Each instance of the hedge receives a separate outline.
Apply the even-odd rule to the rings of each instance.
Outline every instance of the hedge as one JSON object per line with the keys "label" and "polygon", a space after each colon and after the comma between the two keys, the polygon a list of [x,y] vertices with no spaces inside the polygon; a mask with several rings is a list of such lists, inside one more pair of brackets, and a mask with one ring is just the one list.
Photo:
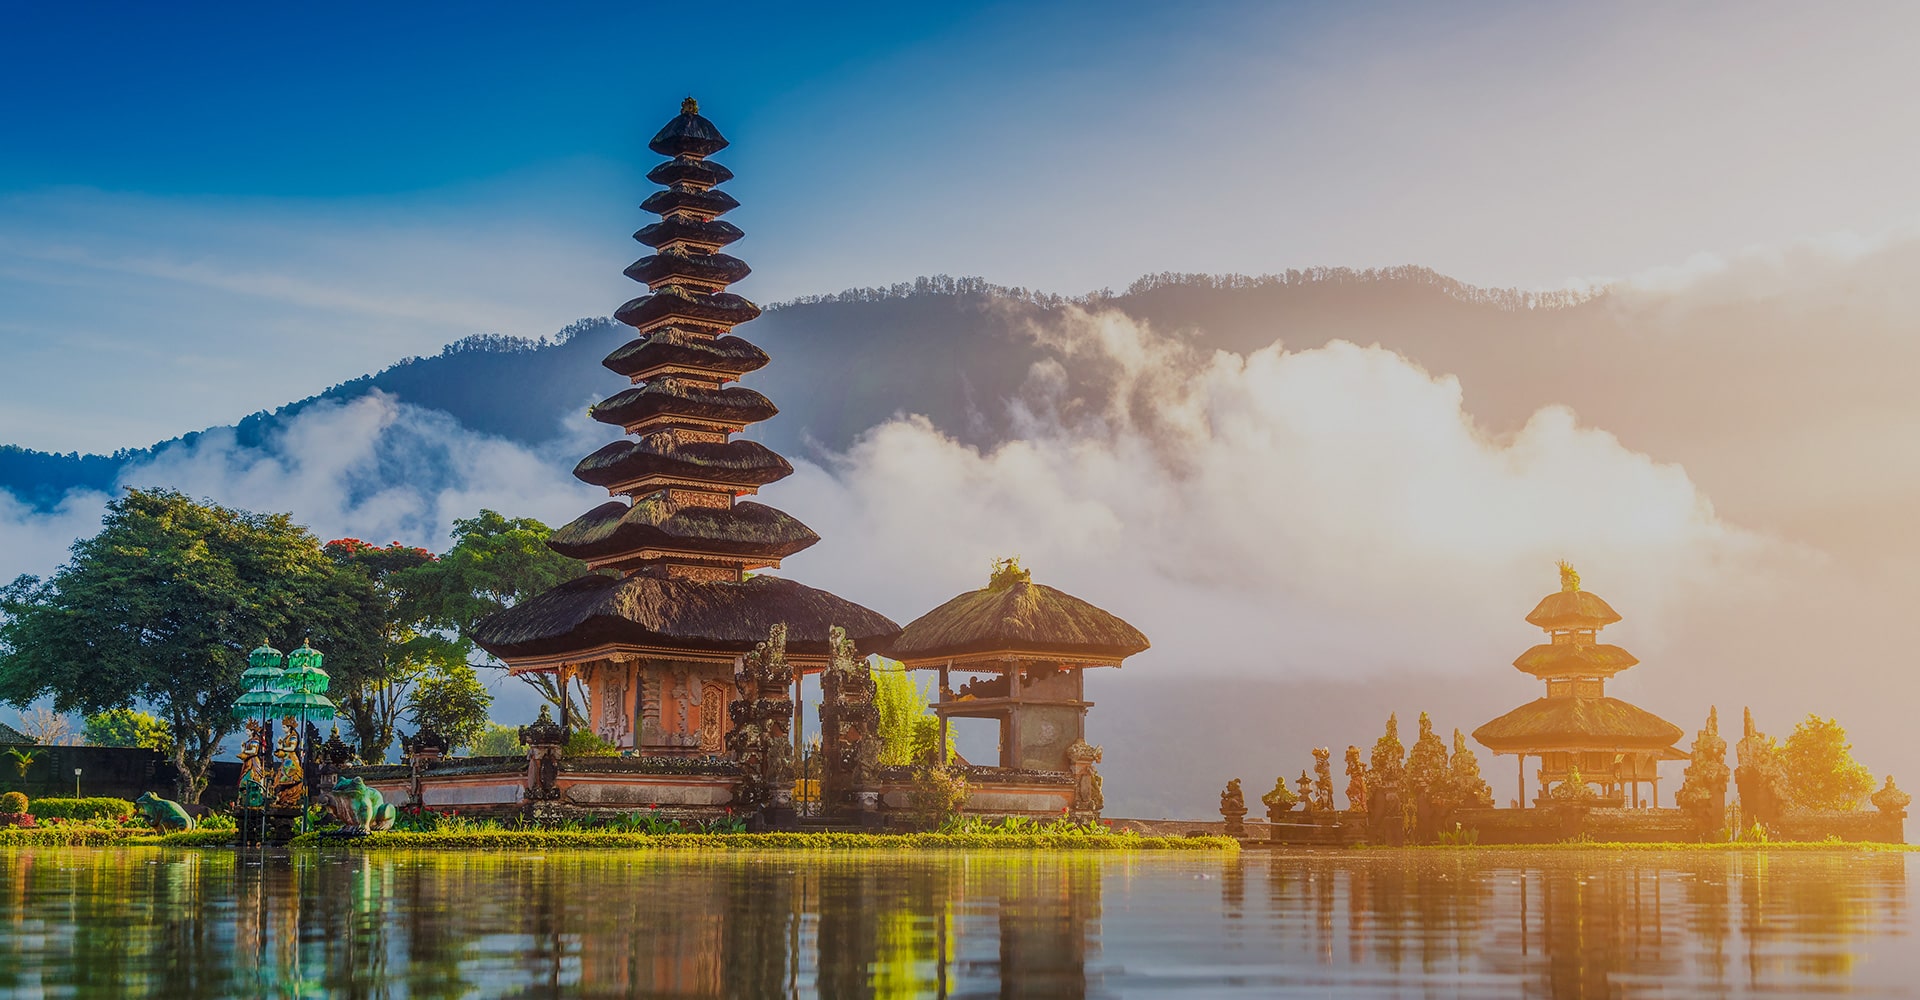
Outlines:
{"label": "hedge", "polygon": [[1224,837],[1162,837],[1118,835],[1038,834],[1023,835],[914,833],[906,834],[876,834],[833,832],[792,832],[721,834],[659,834],[577,831],[487,829],[455,832],[383,832],[348,838],[317,832],[295,837],[292,847],[343,845],[355,850],[555,850],[559,849],[762,850],[1009,850],[1108,851],[1174,850],[1238,852],[1238,841]]}
{"label": "hedge", "polygon": [[228,830],[199,830],[156,835],[142,828],[115,828],[80,826],[55,827],[13,828],[0,829],[0,848],[17,847],[92,847],[137,846],[204,847],[232,845],[236,833]]}
{"label": "hedge", "polygon": [[46,798],[34,799],[29,803],[28,812],[37,819],[54,818],[76,820],[109,819],[117,820],[132,816],[136,808],[131,801],[117,798],[98,797],[94,798]]}

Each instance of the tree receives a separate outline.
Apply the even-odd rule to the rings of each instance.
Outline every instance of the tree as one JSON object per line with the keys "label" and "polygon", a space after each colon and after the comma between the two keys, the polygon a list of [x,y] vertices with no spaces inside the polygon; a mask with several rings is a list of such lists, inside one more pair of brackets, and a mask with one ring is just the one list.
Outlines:
{"label": "tree", "polygon": [[874,701],[879,711],[879,734],[882,744],[880,763],[884,765],[914,765],[938,747],[938,720],[929,712],[931,700],[927,693],[916,683],[899,662],[877,657],[871,672],[876,686]]}
{"label": "tree", "polygon": [[1845,731],[1833,718],[1823,719],[1812,713],[1797,726],[1778,750],[1786,772],[1789,799],[1803,808],[1827,810],[1855,810],[1875,786],[1869,770],[1853,759]]}
{"label": "tree", "polygon": [[51,695],[54,711],[98,712],[143,701],[168,723],[175,739],[173,758],[184,780],[178,796],[196,803],[223,738],[235,730],[230,707],[241,692],[247,652],[264,638],[284,644],[299,637],[322,604],[334,574],[316,539],[284,514],[259,514],[196,502],[174,490],[131,490],[109,502],[100,533],[73,545],[70,560],[45,581],[24,575],[0,591],[0,700],[21,706]]}
{"label": "tree", "polygon": [[[532,518],[511,518],[484,508],[475,518],[454,521],[452,533],[455,545],[438,559],[397,573],[393,585],[406,591],[420,605],[423,624],[443,629],[458,637],[464,655],[470,655],[474,623],[521,600],[590,572],[585,564],[554,552],[546,544],[552,529]],[[534,672],[519,675],[557,709],[565,708],[572,719],[585,717],[569,691],[563,695],[551,674]]]}
{"label": "tree", "polygon": [[77,735],[72,720],[67,714],[43,708],[23,709],[20,715],[20,730],[38,744],[48,746],[72,745]]}
{"label": "tree", "polygon": [[172,750],[172,735],[165,723],[151,714],[128,708],[115,708],[87,716],[84,722],[84,741],[87,746],[135,747],[167,752]]}
{"label": "tree", "polygon": [[517,727],[508,726],[489,721],[471,745],[471,753],[475,756],[524,756],[526,752],[519,740]]}
{"label": "tree", "polygon": [[469,747],[485,732],[490,722],[488,715],[492,697],[470,666],[462,662],[437,665],[421,675],[414,687],[409,708],[409,716],[417,726],[433,729],[446,738],[451,747]]}
{"label": "tree", "polygon": [[433,563],[436,557],[425,549],[393,543],[381,548],[351,537],[328,542],[323,548],[336,570],[329,594],[334,617],[353,623],[326,646],[327,666],[333,678],[332,695],[354,736],[362,761],[383,761],[396,735],[396,725],[408,702],[408,688],[427,671],[437,667],[465,666],[468,645],[434,628],[431,601],[421,596],[407,571]]}

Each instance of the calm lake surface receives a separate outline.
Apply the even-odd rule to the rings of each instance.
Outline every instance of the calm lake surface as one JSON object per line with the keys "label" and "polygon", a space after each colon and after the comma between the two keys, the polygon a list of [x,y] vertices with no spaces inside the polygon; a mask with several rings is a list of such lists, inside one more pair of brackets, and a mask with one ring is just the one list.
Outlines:
{"label": "calm lake surface", "polygon": [[142,849],[0,849],[0,996],[410,997],[591,996],[756,997],[1533,996],[1920,995],[1920,956],[1909,899],[1915,868],[1907,855],[1410,852],[1097,856],[960,853],[928,856],[819,854],[267,855]]}

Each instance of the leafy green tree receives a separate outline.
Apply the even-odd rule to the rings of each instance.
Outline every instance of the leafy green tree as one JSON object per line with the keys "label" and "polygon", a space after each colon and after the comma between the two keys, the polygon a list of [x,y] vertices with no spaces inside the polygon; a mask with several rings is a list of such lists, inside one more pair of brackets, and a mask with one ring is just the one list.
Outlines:
{"label": "leafy green tree", "polygon": [[415,725],[435,730],[447,739],[452,748],[471,746],[487,729],[492,697],[470,666],[463,662],[438,665],[429,669],[419,678],[412,691],[409,714]]}
{"label": "leafy green tree", "polygon": [[515,756],[524,755],[526,751],[519,741],[518,728],[489,721],[471,745],[471,751],[474,756]]}
{"label": "leafy green tree", "polygon": [[915,765],[938,746],[938,719],[930,712],[931,700],[898,661],[877,658],[871,672],[876,686],[874,699],[880,715],[878,731],[882,744],[879,763],[886,765]]}
{"label": "leafy green tree", "polygon": [[1844,728],[1833,719],[1811,714],[1796,727],[1778,751],[1786,772],[1789,798],[1797,805],[1810,809],[1837,810],[1858,810],[1862,801],[1875,787],[1869,770],[1853,759]]}
{"label": "leafy green tree", "polygon": [[468,644],[436,628],[432,596],[422,596],[407,571],[434,563],[432,552],[394,542],[382,548],[351,537],[328,542],[323,548],[336,570],[329,593],[335,617],[351,622],[353,627],[324,649],[333,681],[331,693],[355,738],[361,760],[383,761],[396,736],[396,724],[408,704],[410,687],[431,669],[465,666]]}
{"label": "leafy green tree", "polygon": [[131,490],[109,503],[100,533],[73,545],[70,560],[46,580],[23,575],[0,591],[0,701],[22,706],[50,695],[56,711],[98,712],[145,701],[171,727],[174,761],[184,778],[179,798],[196,803],[223,738],[235,730],[230,707],[241,692],[247,652],[264,638],[286,644],[311,627],[317,636],[329,633],[335,623],[321,620],[334,574],[314,537],[284,514],[258,514],[198,502],[172,490]]}
{"label": "leafy green tree", "polygon": [[[453,522],[454,546],[438,559],[397,573],[394,585],[405,590],[422,607],[423,623],[445,630],[458,637],[464,656],[475,650],[469,640],[475,623],[484,617],[552,587],[590,572],[585,564],[554,552],[546,544],[552,530],[535,518],[510,518],[491,510],[482,510],[476,517]],[[523,674],[520,678],[535,688],[558,710],[564,695],[548,674]],[[567,691],[569,717],[579,719],[586,717]]]}
{"label": "leafy green tree", "polygon": [[87,716],[84,721],[83,736],[86,746],[135,747],[170,752],[172,748],[172,735],[165,723],[151,714],[128,708],[114,708]]}

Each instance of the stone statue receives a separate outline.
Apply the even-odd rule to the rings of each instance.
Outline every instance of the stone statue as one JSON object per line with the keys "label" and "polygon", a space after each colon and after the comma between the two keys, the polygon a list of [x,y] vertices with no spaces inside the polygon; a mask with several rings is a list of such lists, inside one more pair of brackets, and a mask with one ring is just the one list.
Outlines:
{"label": "stone statue", "polygon": [[1870,800],[1877,809],[1885,814],[1904,819],[1906,808],[1911,802],[1912,796],[1895,786],[1893,776],[1888,775],[1884,786],[1870,796]]}
{"label": "stone statue", "polygon": [[1787,804],[1787,780],[1784,765],[1774,741],[1755,728],[1749,707],[1745,712],[1742,737],[1735,748],[1737,764],[1734,774],[1744,826],[1750,821],[1767,825],[1776,821]]}
{"label": "stone statue", "polygon": [[1302,805],[1304,811],[1310,813],[1316,810],[1317,806],[1314,798],[1313,782],[1304,769],[1296,782],[1297,790],[1297,796]]}
{"label": "stone statue", "polygon": [[1281,823],[1282,819],[1298,802],[1298,798],[1288,787],[1286,780],[1283,775],[1276,779],[1276,783],[1273,789],[1261,797],[1261,801],[1265,805],[1269,822],[1275,824]]}
{"label": "stone statue", "polygon": [[790,728],[794,708],[788,692],[794,676],[785,658],[787,627],[782,623],[771,627],[768,638],[742,659],[734,677],[738,697],[728,707],[733,728],[723,737],[727,751],[741,764],[742,778],[735,790],[735,803],[744,811],[791,808],[794,777]]}
{"label": "stone statue", "polygon": [[859,655],[841,627],[830,628],[828,644],[831,658],[821,677],[823,699],[821,707],[823,771],[821,781],[821,802],[828,810],[850,808],[872,812],[877,803],[877,778],[880,749],[878,708],[875,702],[877,688],[866,660]]}
{"label": "stone statue", "polygon": [[558,779],[559,765],[568,733],[552,719],[549,707],[543,703],[535,723],[518,729],[519,742],[528,748],[528,772],[525,786],[527,798],[533,801],[555,800],[559,798]]}
{"label": "stone statue", "polygon": [[1331,767],[1331,753],[1329,748],[1313,748],[1312,753],[1315,762],[1314,769],[1315,774],[1313,807],[1316,812],[1330,813],[1334,811],[1334,794]]}
{"label": "stone statue", "polygon": [[398,815],[395,807],[386,803],[380,792],[367,786],[360,777],[343,777],[322,793],[321,805],[340,825],[346,834],[358,835],[390,829]]}
{"label": "stone statue", "polygon": [[305,774],[300,760],[298,720],[289,716],[283,723],[283,733],[279,741],[276,754],[279,764],[274,776],[272,787],[272,802],[276,807],[298,809],[304,807],[305,789]]}
{"label": "stone statue", "polygon": [[1718,733],[1717,708],[1711,708],[1705,724],[1697,734],[1691,749],[1691,761],[1683,772],[1683,784],[1675,796],[1677,804],[1693,816],[1705,833],[1718,828],[1725,818],[1726,793],[1731,773],[1725,762],[1727,743]]}
{"label": "stone statue", "polygon": [[1233,837],[1243,837],[1245,833],[1244,820],[1247,810],[1244,800],[1240,778],[1230,779],[1220,797],[1220,811],[1225,822],[1226,834]]}
{"label": "stone statue", "polygon": [[271,759],[271,722],[248,721],[245,725],[248,735],[238,755],[242,765],[237,803],[241,808],[258,809],[268,805],[274,777]]}
{"label": "stone statue", "polygon": [[189,831],[194,828],[194,820],[179,803],[156,796],[149,791],[133,801],[135,806],[155,829],[162,832]]}
{"label": "stone statue", "polygon": [[1096,818],[1104,805],[1101,776],[1096,771],[1094,765],[1102,761],[1102,748],[1088,743],[1083,738],[1076,740],[1067,747],[1066,754],[1075,783],[1074,813],[1091,814],[1091,818]]}
{"label": "stone statue", "polygon": [[1345,792],[1350,811],[1366,812],[1368,804],[1367,767],[1361,758],[1360,748],[1351,745],[1346,749],[1345,762],[1345,772],[1349,779]]}

